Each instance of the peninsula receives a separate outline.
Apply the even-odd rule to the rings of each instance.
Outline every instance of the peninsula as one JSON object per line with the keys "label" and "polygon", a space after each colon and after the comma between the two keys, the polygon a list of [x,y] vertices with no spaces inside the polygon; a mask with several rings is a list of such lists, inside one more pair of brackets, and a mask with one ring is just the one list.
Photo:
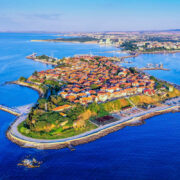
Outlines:
{"label": "peninsula", "polygon": [[88,33],[64,34],[62,38],[51,39],[39,40],[33,40],[31,41],[56,42],[61,42],[82,43],[93,43],[98,44],[102,46],[113,46],[118,48],[116,52],[122,51],[120,52],[124,51],[129,53],[140,54],[148,54],[153,53],[151,54],[164,53],[175,53],[180,52],[180,34],[178,30],[177,32],[173,31],[161,32],[162,31],[156,32],[150,32],[146,31],[148,32],[96,32]]}
{"label": "peninsula", "polygon": [[14,142],[25,147],[33,147],[43,149],[61,148],[84,143],[94,140],[116,130],[128,125],[142,124],[141,121],[152,116],[167,112],[179,111],[179,100],[180,92],[179,87],[175,87],[170,83],[161,81],[152,76],[146,74],[133,68],[127,68],[116,65],[111,57],[97,56],[91,56],[86,55],[82,56],[69,57],[57,60],[56,65],[53,69],[33,73],[30,77],[26,78],[21,77],[16,83],[27,86],[29,84],[37,89],[43,89],[43,94],[29,112],[20,116],[11,126],[7,132],[7,137]]}
{"label": "peninsula", "polygon": [[41,40],[30,40],[33,42],[65,42],[70,43],[68,42],[73,43],[83,43],[92,44],[96,44],[98,43],[98,39],[97,38],[89,37],[80,37],[82,36],[78,37],[64,38],[49,39]]}

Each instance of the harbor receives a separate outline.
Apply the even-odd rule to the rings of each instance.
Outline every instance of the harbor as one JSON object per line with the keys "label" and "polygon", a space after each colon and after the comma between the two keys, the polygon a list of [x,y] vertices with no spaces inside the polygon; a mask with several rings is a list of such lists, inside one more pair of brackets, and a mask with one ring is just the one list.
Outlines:
{"label": "harbor", "polygon": [[164,68],[162,63],[158,64],[156,64],[148,63],[146,67],[140,68],[138,69],[141,70],[161,70],[168,71],[171,69]]}

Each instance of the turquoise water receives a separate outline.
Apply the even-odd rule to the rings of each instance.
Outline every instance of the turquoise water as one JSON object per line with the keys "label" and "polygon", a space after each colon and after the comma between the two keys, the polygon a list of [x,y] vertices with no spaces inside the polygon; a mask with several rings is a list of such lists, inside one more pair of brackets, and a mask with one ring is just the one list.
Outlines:
{"label": "turquoise water", "polygon": [[[9,114],[0,110],[0,179],[84,179],[147,179],[180,179],[180,148],[179,144],[180,134],[180,113],[171,113],[158,116],[149,119],[145,125],[136,127],[127,127],[122,130],[113,133],[100,139],[90,143],[82,145],[76,147],[76,151],[70,152],[69,149],[53,150],[41,150],[22,148],[13,143],[6,138],[5,133],[10,124],[15,120],[15,116]],[[115,48],[109,47],[101,47],[94,45],[64,43],[30,42],[31,39],[39,39],[54,38],[53,34],[15,34],[1,33],[0,38],[0,104],[5,104],[11,106],[17,106],[26,104],[36,102],[38,96],[37,92],[28,88],[22,87],[15,85],[5,85],[4,82],[15,80],[21,76],[27,77],[36,70],[40,71],[46,69],[51,68],[51,66],[25,59],[25,57],[33,52],[43,54],[52,55],[56,57],[71,56],[75,54],[85,54],[91,52],[95,54],[111,56],[112,54],[105,52],[115,50]],[[171,55],[143,55],[132,60],[141,67],[145,61],[155,61],[166,62],[166,67],[172,71],[150,72],[159,77],[179,84],[180,65],[178,67],[180,56],[179,54]],[[17,166],[18,162],[27,156],[28,154],[44,162],[40,168],[34,169],[29,169]]]}

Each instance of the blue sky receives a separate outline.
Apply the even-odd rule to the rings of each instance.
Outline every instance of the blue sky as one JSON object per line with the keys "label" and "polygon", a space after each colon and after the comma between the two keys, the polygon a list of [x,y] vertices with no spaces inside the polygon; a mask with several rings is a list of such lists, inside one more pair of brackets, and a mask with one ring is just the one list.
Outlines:
{"label": "blue sky", "polygon": [[180,0],[0,0],[0,31],[70,31],[105,31],[148,30],[175,29],[180,29]]}

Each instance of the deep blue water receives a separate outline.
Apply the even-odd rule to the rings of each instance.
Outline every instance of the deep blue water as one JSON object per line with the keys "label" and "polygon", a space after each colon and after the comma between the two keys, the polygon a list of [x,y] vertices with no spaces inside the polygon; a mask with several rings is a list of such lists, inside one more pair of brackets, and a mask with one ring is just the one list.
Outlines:
{"label": "deep blue water", "polygon": [[[71,152],[67,149],[55,150],[41,150],[21,148],[7,139],[5,133],[10,124],[15,120],[15,116],[9,114],[0,110],[0,179],[84,179],[126,179],[130,180],[143,179],[180,179],[180,122],[180,113],[170,113],[148,119],[145,125],[134,127],[127,127],[122,130],[113,133],[93,142],[75,147],[76,151]],[[105,52],[115,49],[111,47],[100,47],[97,45],[92,45],[65,43],[30,42],[29,39],[41,39],[52,38],[52,34],[8,34],[2,33],[0,37],[0,104],[6,104],[10,106],[16,106],[36,102],[38,95],[36,92],[28,88],[22,87],[15,85],[3,85],[7,81],[15,80],[21,76],[27,77],[36,70],[41,70],[51,68],[51,66],[45,65],[40,63],[25,59],[25,56],[34,52],[41,54],[53,55],[56,57],[71,56],[75,54],[84,54],[90,51],[94,54],[105,55],[113,55]],[[174,55],[143,55],[133,60],[140,66],[146,61],[168,62],[166,64],[167,68],[171,67],[168,77],[166,72],[161,71],[161,73],[153,72],[163,79],[169,78],[167,80],[179,83],[180,66],[178,66],[180,54]],[[28,154],[44,162],[40,168],[34,169],[29,169],[17,166],[18,162],[27,156]]]}

